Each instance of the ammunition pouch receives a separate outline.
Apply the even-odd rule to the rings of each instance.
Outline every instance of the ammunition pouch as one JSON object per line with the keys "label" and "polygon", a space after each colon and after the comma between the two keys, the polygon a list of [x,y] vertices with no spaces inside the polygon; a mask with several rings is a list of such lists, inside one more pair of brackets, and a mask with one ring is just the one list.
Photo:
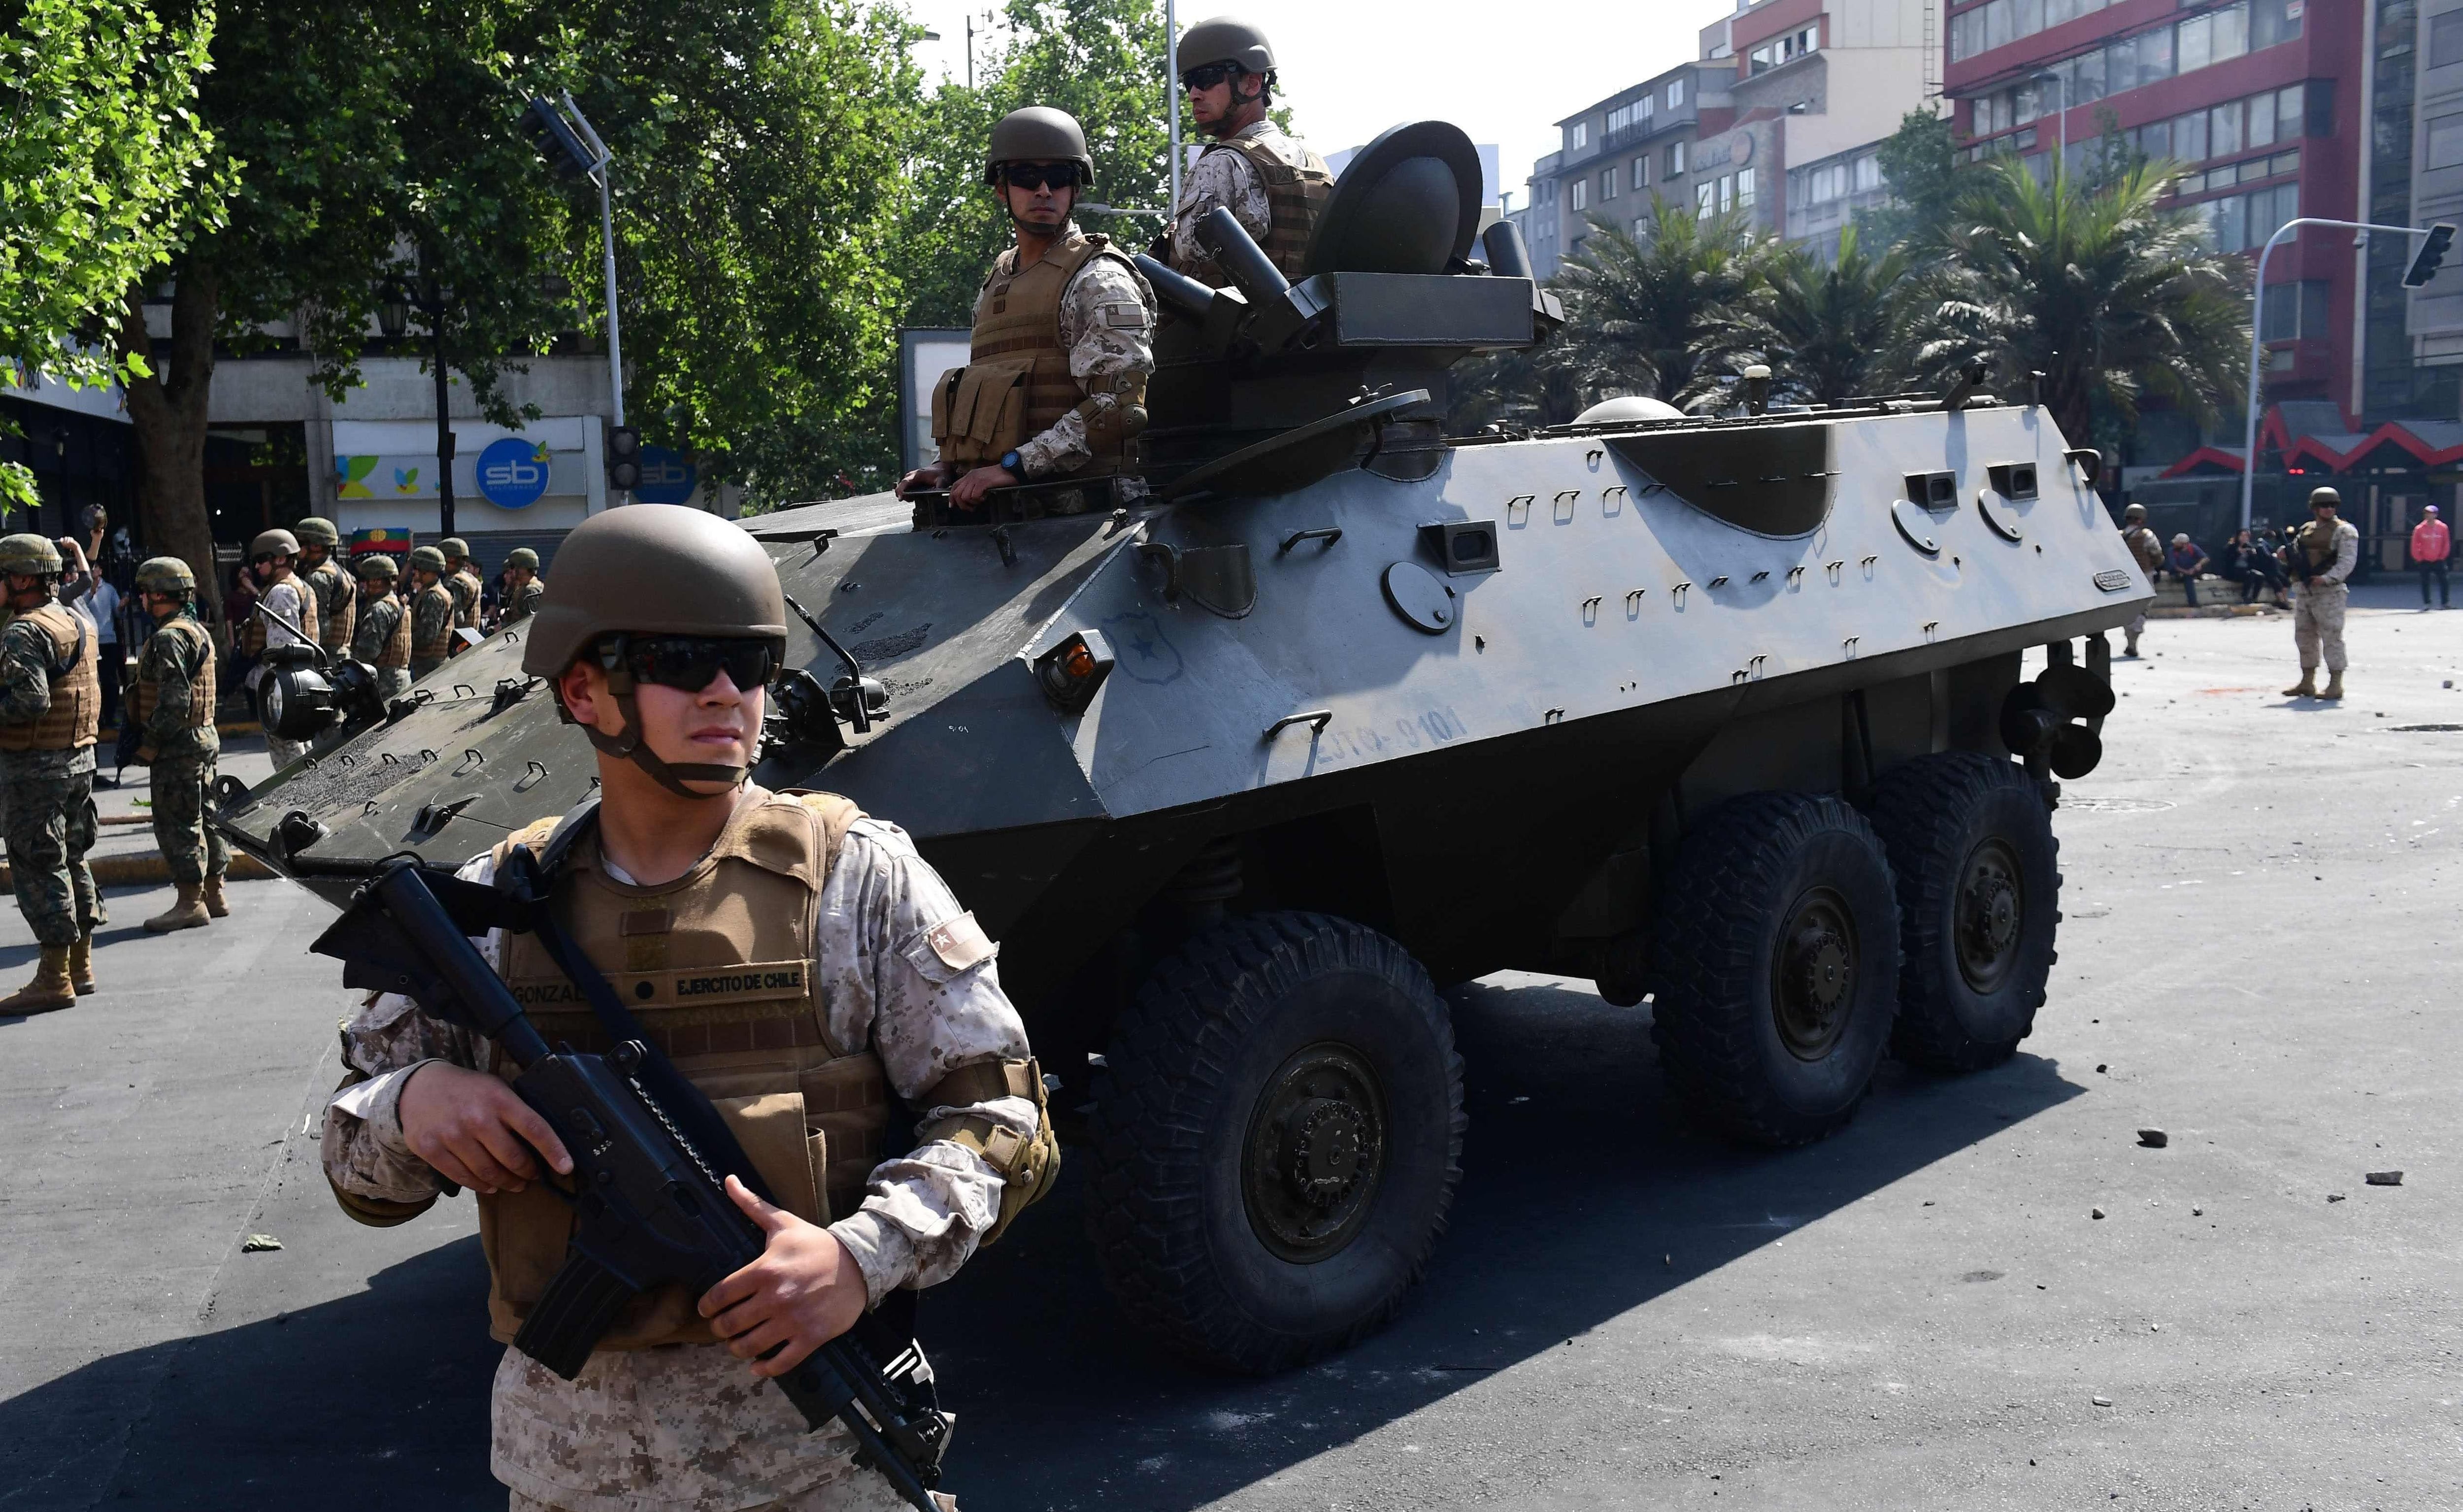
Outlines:
{"label": "ammunition pouch", "polygon": [[970,466],[992,463],[1029,439],[1025,426],[1029,388],[1035,363],[1032,356],[994,357],[949,372],[935,388],[932,400],[932,435],[942,460],[954,465]]}

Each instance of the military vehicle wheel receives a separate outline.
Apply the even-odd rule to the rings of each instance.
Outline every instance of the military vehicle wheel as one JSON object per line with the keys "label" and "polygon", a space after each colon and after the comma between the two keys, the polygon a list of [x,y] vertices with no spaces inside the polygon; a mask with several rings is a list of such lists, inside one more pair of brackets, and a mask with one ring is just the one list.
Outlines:
{"label": "military vehicle wheel", "polygon": [[1448,1010],[1421,965],[1390,938],[1333,916],[1282,911],[1241,918],[1200,936],[1157,967],[1116,1026],[1089,1123],[1094,1186],[1088,1226],[1110,1287],[1126,1312],[1177,1351],[1208,1364],[1258,1374],[1286,1370],[1349,1345],[1385,1324],[1422,1273],[1451,1203],[1466,1120]]}
{"label": "military vehicle wheel", "polygon": [[1699,1118],[1733,1136],[1769,1146],[1794,1146],[1823,1137],[1845,1124],[1867,1089],[1888,1041],[1898,990],[1900,924],[1888,862],[1867,821],[1844,801],[1825,796],[1768,791],[1736,798],[1712,810],[1686,838],[1654,940],[1654,1039],[1675,1091]]}
{"label": "military vehicle wheel", "polygon": [[1876,787],[1871,815],[1893,866],[1902,918],[1903,982],[1892,1048],[1911,1064],[1945,1071],[1973,1071],[2001,1063],[2030,1032],[2054,962],[2059,894],[2058,845],[2038,786],[2014,764],[1977,753],[1951,752],[1914,759],[1885,774]]}

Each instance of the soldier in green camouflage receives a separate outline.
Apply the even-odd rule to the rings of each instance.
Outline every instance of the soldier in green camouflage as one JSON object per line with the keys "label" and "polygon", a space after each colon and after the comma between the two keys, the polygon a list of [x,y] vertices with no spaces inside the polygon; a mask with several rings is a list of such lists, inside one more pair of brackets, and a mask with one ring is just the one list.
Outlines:
{"label": "soldier in green camouflage", "polygon": [[338,529],[330,520],[313,516],[301,519],[292,529],[301,546],[295,568],[296,578],[317,598],[319,645],[331,654],[341,655],[351,643],[358,596],[355,577],[333,555],[339,543]]}
{"label": "soldier in green camouflage", "polygon": [[412,678],[410,670],[411,632],[409,610],[393,592],[400,569],[390,556],[373,553],[357,563],[360,579],[360,615],[349,652],[352,658],[376,669],[378,693],[388,702],[408,693]]}
{"label": "soldier in green camouflage", "polygon": [[419,547],[410,553],[410,565],[414,586],[410,594],[409,611],[412,624],[412,647],[409,670],[414,680],[426,676],[445,661],[452,651],[457,606],[453,593],[444,580],[449,569],[446,555],[435,547]]}
{"label": "soldier in green camouflage", "polygon": [[0,568],[12,618],[0,634],[0,788],[6,795],[5,837],[17,902],[41,950],[34,980],[0,1003],[0,1015],[36,1013],[71,1006],[76,995],[95,990],[91,938],[107,915],[85,857],[95,839],[98,815],[91,798],[100,699],[97,643],[86,619],[56,600],[62,561],[54,544],[40,535],[22,533],[0,537]]}
{"label": "soldier in green camouflage", "polygon": [[221,746],[213,714],[217,703],[213,639],[193,613],[194,576],[185,560],[168,556],[148,559],[139,569],[135,582],[154,628],[141,650],[127,713],[142,730],[139,757],[149,765],[153,832],[178,892],[171,908],[143,921],[147,931],[161,933],[202,926],[230,911],[224,882],[229,860],[224,839],[206,823]]}
{"label": "soldier in green camouflage", "polygon": [[544,583],[538,579],[539,559],[535,550],[524,547],[515,549],[508,554],[506,565],[507,578],[499,625],[511,625],[528,617],[535,611],[545,593]]}

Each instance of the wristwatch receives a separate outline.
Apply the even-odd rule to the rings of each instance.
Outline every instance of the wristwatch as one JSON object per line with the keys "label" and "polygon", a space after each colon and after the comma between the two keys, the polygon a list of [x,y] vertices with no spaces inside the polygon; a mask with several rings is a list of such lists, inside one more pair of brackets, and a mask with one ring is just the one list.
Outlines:
{"label": "wristwatch", "polygon": [[1023,480],[1025,476],[1022,469],[1022,457],[1018,450],[1013,449],[1004,453],[998,460],[998,464],[1001,468]]}

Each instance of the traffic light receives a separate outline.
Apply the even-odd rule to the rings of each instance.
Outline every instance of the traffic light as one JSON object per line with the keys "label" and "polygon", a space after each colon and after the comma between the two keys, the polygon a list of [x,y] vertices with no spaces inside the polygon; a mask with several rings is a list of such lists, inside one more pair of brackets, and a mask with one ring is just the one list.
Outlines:
{"label": "traffic light", "polygon": [[608,434],[606,469],[609,487],[619,491],[630,491],[639,487],[642,480],[641,439],[638,429],[627,426],[616,426]]}
{"label": "traffic light", "polygon": [[556,103],[543,97],[532,97],[523,123],[554,173],[570,178],[588,177],[598,159],[587,150]]}
{"label": "traffic light", "polygon": [[2429,228],[2428,235],[2402,280],[2403,286],[2409,289],[2417,289],[2427,285],[2434,278],[2455,237],[2456,228],[2452,224],[2437,223]]}

